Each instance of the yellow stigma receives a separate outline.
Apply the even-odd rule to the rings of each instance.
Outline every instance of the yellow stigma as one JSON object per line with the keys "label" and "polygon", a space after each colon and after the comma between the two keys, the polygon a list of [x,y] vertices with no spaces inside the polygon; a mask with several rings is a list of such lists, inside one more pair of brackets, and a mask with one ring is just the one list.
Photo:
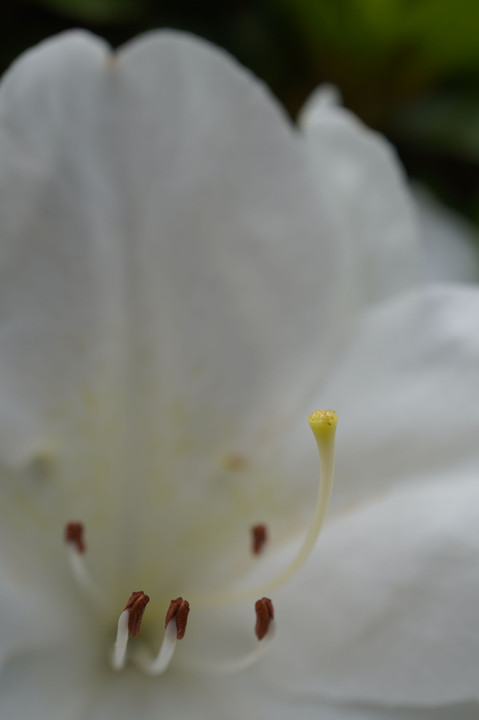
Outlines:
{"label": "yellow stigma", "polygon": [[329,410],[315,410],[309,417],[309,423],[312,430],[317,441],[333,437],[335,433],[338,419],[336,412]]}
{"label": "yellow stigma", "polygon": [[[334,461],[335,437],[338,418],[336,412],[329,410],[315,410],[309,417],[309,423],[315,438],[320,455],[321,467],[321,480],[322,490],[324,491],[323,502],[324,513],[329,503],[334,472]],[[322,523],[324,519],[324,514],[320,522]]]}

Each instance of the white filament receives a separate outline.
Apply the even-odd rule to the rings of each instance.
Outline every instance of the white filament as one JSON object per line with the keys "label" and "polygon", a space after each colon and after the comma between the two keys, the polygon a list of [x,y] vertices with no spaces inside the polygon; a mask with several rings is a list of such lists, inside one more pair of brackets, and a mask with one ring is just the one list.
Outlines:
{"label": "white filament", "polygon": [[182,662],[182,666],[191,671],[196,673],[212,675],[226,675],[235,673],[244,669],[256,663],[268,650],[275,633],[276,627],[275,622],[272,618],[269,623],[267,633],[261,641],[258,641],[254,649],[250,652],[237,658],[226,659],[219,661],[210,662],[200,658],[194,658],[190,656]]}
{"label": "white filament", "polygon": [[129,636],[128,626],[129,620],[129,610],[124,610],[120,615],[118,622],[116,640],[114,646],[112,658],[112,667],[116,670],[122,670],[126,661],[126,655]]}
{"label": "white filament", "polygon": [[67,549],[69,565],[74,579],[77,585],[88,600],[99,609],[105,610],[105,599],[99,588],[92,579],[84,560],[84,555],[78,552],[75,542],[67,543]]}
{"label": "white filament", "polygon": [[137,667],[147,674],[152,676],[159,675],[165,672],[169,666],[175,651],[177,640],[176,618],[172,618],[166,628],[163,640],[159,651],[156,657],[153,657],[149,651],[145,646],[140,645],[134,655],[133,660]]}

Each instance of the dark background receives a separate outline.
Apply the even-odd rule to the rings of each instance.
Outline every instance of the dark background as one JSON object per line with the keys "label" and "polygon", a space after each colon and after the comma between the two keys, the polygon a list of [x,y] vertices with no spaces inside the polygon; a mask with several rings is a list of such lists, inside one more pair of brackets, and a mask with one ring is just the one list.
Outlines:
{"label": "dark background", "polygon": [[467,215],[477,226],[479,222],[479,33],[479,2],[475,0],[63,0],[3,0],[0,27],[0,68],[2,72],[23,50],[49,36],[65,29],[81,26],[103,36],[115,47],[134,36],[152,28],[169,27],[191,31],[227,49],[268,84],[294,117],[311,90],[324,80],[340,86],[345,103],[370,125],[386,134],[396,146],[410,175],[429,185],[442,200]]}

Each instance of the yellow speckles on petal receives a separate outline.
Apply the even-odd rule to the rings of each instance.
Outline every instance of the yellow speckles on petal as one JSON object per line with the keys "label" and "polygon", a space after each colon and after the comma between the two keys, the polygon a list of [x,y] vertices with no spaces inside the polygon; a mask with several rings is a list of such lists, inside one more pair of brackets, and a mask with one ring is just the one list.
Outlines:
{"label": "yellow speckles on petal", "polygon": [[34,449],[29,459],[29,465],[37,476],[45,477],[50,472],[51,472],[54,466],[56,458],[56,453],[52,446],[41,446]]}
{"label": "yellow speckles on petal", "polygon": [[245,456],[238,454],[230,453],[225,455],[223,460],[225,469],[229,471],[238,472],[246,470],[248,466],[248,462]]}

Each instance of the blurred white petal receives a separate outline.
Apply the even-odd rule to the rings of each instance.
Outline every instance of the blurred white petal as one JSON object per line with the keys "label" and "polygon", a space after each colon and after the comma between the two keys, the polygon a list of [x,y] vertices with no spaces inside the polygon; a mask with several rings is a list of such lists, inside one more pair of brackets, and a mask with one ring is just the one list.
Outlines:
{"label": "blurred white petal", "polygon": [[434,282],[454,281],[461,282],[477,282],[479,278],[479,235],[472,225],[468,223],[466,219],[438,202],[424,187],[418,186],[414,187],[418,219],[422,233],[425,250],[424,259],[425,264],[424,273],[427,280]]}
{"label": "blurred white petal", "polygon": [[305,134],[315,167],[319,184],[327,190],[329,205],[336,218],[337,241],[343,252],[343,262],[350,275],[350,291],[360,305],[390,296],[416,283],[421,277],[421,247],[414,209],[403,172],[398,163],[394,149],[385,139],[365,126],[347,110],[338,105],[334,87],[319,87],[308,100],[300,115],[300,124]]}
{"label": "blurred white petal", "polygon": [[[0,349],[0,442],[3,462],[11,476],[2,491],[41,505],[51,531],[34,540],[37,524],[30,526],[35,554],[22,554],[27,538],[8,510],[0,532],[23,536],[10,560],[34,572],[39,553],[58,558],[58,534],[66,517],[81,517],[88,526],[92,544],[102,544],[103,565],[93,568],[109,582],[127,517],[142,517],[129,530],[122,553],[124,571],[143,573],[137,552],[175,516],[168,543],[155,542],[157,565],[168,565],[171,544],[184,549],[185,559],[170,583],[206,584],[212,580],[197,561],[208,553],[217,577],[236,576],[244,553],[241,533],[266,511],[279,480],[272,467],[268,480],[253,458],[271,430],[279,436],[289,409],[283,390],[303,369],[303,357],[314,357],[316,379],[330,352],[329,342],[340,323],[341,272],[325,208],[312,181],[309,163],[298,135],[262,87],[223,54],[194,39],[169,33],[152,34],[131,44],[115,57],[100,40],[75,32],[48,41],[19,60],[5,78],[0,99],[0,187],[3,199],[2,226]],[[284,483],[282,502],[276,509],[278,537],[299,502],[293,487]],[[248,472],[232,472],[230,458],[240,457]],[[197,556],[191,538],[203,538]],[[102,530],[106,521],[113,530],[107,538]],[[197,513],[196,502],[201,498],[205,512]]]}

